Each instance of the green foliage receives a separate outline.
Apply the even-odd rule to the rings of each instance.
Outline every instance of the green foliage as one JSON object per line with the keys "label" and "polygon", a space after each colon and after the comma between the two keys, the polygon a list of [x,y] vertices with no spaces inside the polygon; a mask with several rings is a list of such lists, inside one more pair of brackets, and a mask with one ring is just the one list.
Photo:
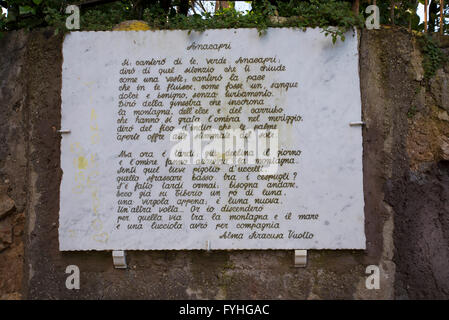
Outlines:
{"label": "green foliage", "polygon": [[417,111],[416,105],[415,107],[414,105],[410,107],[407,113],[407,117],[410,119],[411,119],[416,115]]}
{"label": "green foliage", "polygon": [[[149,23],[152,28],[163,29],[175,29],[200,30],[219,28],[257,28],[261,34],[269,27],[295,27],[299,28],[314,27],[321,28],[326,35],[330,35],[334,43],[339,37],[343,40],[346,31],[354,27],[363,27],[365,7],[372,2],[360,0],[360,10],[358,14],[353,12],[350,0],[255,0],[251,1],[252,9],[249,13],[237,12],[232,2],[228,9],[222,9],[214,13],[188,14],[189,5],[193,5],[194,1],[182,0],[118,0],[112,3],[105,4],[99,0],[96,4],[81,7],[81,30],[109,30],[115,25],[126,20],[143,19]],[[67,0],[0,0],[0,5],[8,9],[8,15],[0,15],[0,32],[24,28],[29,29],[40,27],[51,26],[58,30],[65,30],[65,7],[74,2]],[[417,12],[418,3],[425,0],[406,0],[402,1],[378,0],[377,4],[380,9],[381,24],[394,24],[418,31],[423,31],[423,25],[419,23]],[[433,6],[429,7],[430,16],[429,29],[434,30],[438,29],[439,9],[439,4],[432,1]],[[449,1],[445,1],[444,7],[447,15],[449,9]],[[447,23],[443,29],[448,30]]]}
{"label": "green foliage", "polygon": [[114,2],[116,3],[107,4],[95,7],[85,11],[81,16],[80,24],[83,30],[94,31],[100,31],[111,30],[114,26],[123,21],[130,20],[134,18],[131,6],[126,4],[125,2]]}
{"label": "green foliage", "polygon": [[[148,22],[150,26],[155,29],[183,29],[201,31],[208,29],[235,28],[258,28],[260,35],[269,27],[295,27],[299,28],[314,27],[320,27],[326,35],[332,35],[334,44],[339,36],[344,41],[344,33],[349,29],[355,26],[363,26],[363,18],[360,16],[355,16],[350,7],[349,3],[332,0],[312,0],[309,2],[295,1],[291,1],[287,3],[279,2],[277,7],[266,1],[261,1],[258,6],[246,14],[236,11],[233,7],[217,11],[213,14],[209,13],[205,13],[202,15],[196,14],[191,16],[175,15],[164,16],[163,11],[158,5],[145,9],[144,16],[144,20]],[[288,18],[285,19],[270,19],[276,15]]]}
{"label": "green foliage", "polygon": [[432,38],[426,35],[419,35],[418,41],[421,47],[421,51],[423,52],[423,67],[425,74],[425,79],[429,79],[433,77],[438,69],[444,66],[444,64],[447,60],[446,56],[439,46],[432,40]]}
{"label": "green foliage", "polygon": [[42,11],[45,7],[42,0],[8,0],[8,6],[9,6],[7,15],[0,24],[2,28],[0,30],[17,29],[23,28],[30,29],[40,26],[44,21]]}
{"label": "green foliage", "polygon": [[[227,28],[257,28],[261,34],[269,27],[296,27],[300,28],[317,27],[322,28],[326,35],[331,35],[334,42],[340,37],[344,41],[344,33],[353,26],[362,26],[363,22],[362,17],[353,15],[349,2],[333,0],[314,0],[306,1],[292,0],[288,2],[279,2],[264,0],[253,1],[253,9],[247,13],[242,13],[235,10],[234,6],[211,13],[207,12],[202,14],[184,15],[178,13],[173,6],[180,5],[176,0],[168,11],[159,7],[160,1],[144,9],[143,18],[153,29],[178,29],[202,31],[206,29]],[[7,0],[9,8],[8,18],[3,16],[0,20],[0,30],[10,30],[24,28],[32,28],[46,26],[52,26],[57,30],[65,30],[65,20],[67,16],[64,11],[67,2],[55,0]],[[124,0],[109,4],[100,5],[82,10],[81,19],[81,30],[109,30],[115,25],[123,21],[138,18],[137,8],[132,6],[138,2],[131,0]],[[279,16],[289,17],[282,21],[269,18]],[[13,8],[18,8],[16,13]]]}
{"label": "green foliage", "polygon": [[57,9],[51,7],[47,7],[43,11],[45,15],[44,18],[45,22],[49,25],[54,27],[55,29],[55,33],[59,32],[59,30],[65,30],[65,21],[67,16],[63,16]]}
{"label": "green foliage", "polygon": [[258,12],[250,12],[246,14],[237,11],[233,8],[222,9],[214,13],[214,14],[207,12],[201,15],[197,14],[189,16],[177,15],[161,16],[161,10],[159,7],[155,6],[144,11],[144,20],[149,24],[151,28],[158,29],[175,29],[188,30],[203,31],[207,29],[238,28],[257,28],[261,33],[270,25],[268,16],[262,14]]}
{"label": "green foliage", "polygon": [[300,18],[302,26],[317,26],[319,27],[332,25],[338,27],[348,27],[356,25],[362,26],[363,20],[360,20],[354,15],[349,2],[333,0],[311,0],[307,2],[296,0],[291,0],[288,2],[279,2],[277,7],[279,15],[285,17],[290,17],[295,16]]}
{"label": "green foliage", "polygon": [[6,29],[7,21],[6,14],[0,13],[0,39],[3,34],[1,31]]}
{"label": "green foliage", "polygon": [[[58,30],[65,30],[65,21],[69,14],[65,14],[65,8],[72,3],[65,0],[6,0],[8,7],[8,15],[0,18],[0,32],[5,31],[25,28],[30,29],[40,27],[51,26]],[[123,0],[107,4],[102,4],[92,7],[82,8],[80,25],[82,26],[82,30],[110,30],[114,25],[126,20],[134,18],[130,0]]]}
{"label": "green foliage", "polygon": [[363,27],[364,21],[363,15],[355,15],[351,8],[351,4],[345,1],[331,0],[311,0],[307,2],[296,0],[291,0],[288,2],[278,2],[279,16],[288,17],[287,22],[282,23],[280,26],[287,26],[303,28],[310,27],[318,27],[322,29],[326,36],[331,35],[334,44],[339,37],[342,41],[346,40],[344,34],[350,29],[354,27]]}

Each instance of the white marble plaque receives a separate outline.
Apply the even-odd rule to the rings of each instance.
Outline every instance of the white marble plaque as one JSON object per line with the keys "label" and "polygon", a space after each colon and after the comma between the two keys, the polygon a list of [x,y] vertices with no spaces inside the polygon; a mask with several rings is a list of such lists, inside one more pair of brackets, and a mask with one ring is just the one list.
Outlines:
{"label": "white marble plaque", "polygon": [[202,33],[183,31],[95,32],[73,32],[66,36],[63,47],[62,96],[62,129],[71,131],[62,135],[59,237],[60,250],[291,249],[365,249],[361,127],[348,125],[361,119],[361,103],[358,66],[358,39],[355,33],[347,33],[345,41],[335,44],[318,29],[299,30],[284,28],[269,30],[261,37],[256,29],[209,30]]}

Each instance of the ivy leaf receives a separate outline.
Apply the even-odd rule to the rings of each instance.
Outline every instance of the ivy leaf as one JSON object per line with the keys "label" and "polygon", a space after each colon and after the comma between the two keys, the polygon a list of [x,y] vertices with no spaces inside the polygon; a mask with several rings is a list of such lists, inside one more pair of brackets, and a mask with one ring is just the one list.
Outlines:
{"label": "ivy leaf", "polygon": [[37,5],[40,5],[38,4],[42,3],[43,0],[33,0],[33,3]]}
{"label": "ivy leaf", "polygon": [[20,6],[19,9],[19,14],[30,14],[30,13],[34,15],[36,13],[35,9],[29,6]]}
{"label": "ivy leaf", "polygon": [[17,18],[16,14],[12,11],[8,12],[8,13],[6,17],[6,22],[10,22],[18,20],[17,19]]}

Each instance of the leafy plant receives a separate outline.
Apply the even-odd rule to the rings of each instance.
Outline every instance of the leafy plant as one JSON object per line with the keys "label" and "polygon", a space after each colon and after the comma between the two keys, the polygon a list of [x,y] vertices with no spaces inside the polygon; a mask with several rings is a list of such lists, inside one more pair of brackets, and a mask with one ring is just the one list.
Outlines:
{"label": "leafy plant", "polygon": [[83,30],[99,31],[110,30],[116,25],[125,20],[130,20],[134,18],[132,8],[131,6],[126,4],[126,2],[115,2],[115,3],[100,5],[87,10],[81,15],[81,19],[80,24]]}
{"label": "leafy plant", "polygon": [[144,15],[144,20],[148,22],[151,28],[158,29],[176,29],[202,31],[209,29],[236,28],[249,28],[253,27],[257,28],[262,33],[269,25],[269,18],[258,12],[249,12],[247,15],[237,11],[233,8],[227,8],[219,10],[213,14],[209,12],[201,14],[195,14],[190,16],[178,15],[170,15],[166,17],[159,14],[162,12],[160,8],[156,6],[145,10]]}
{"label": "leafy plant", "polygon": [[[345,31],[354,27],[363,27],[364,23],[363,13],[370,1],[360,1],[361,5],[358,13],[354,13],[351,7],[352,0],[255,0],[251,1],[252,9],[247,14],[236,11],[232,2],[229,8],[219,10],[212,13],[205,10],[201,0],[118,0],[112,3],[108,0],[93,0],[81,6],[81,30],[109,30],[115,25],[125,20],[144,19],[155,29],[177,29],[200,30],[215,28],[257,28],[261,34],[269,27],[295,27],[299,28],[314,27],[321,28],[325,34],[331,36],[334,44],[338,38],[344,40]],[[47,26],[52,26],[57,30],[65,30],[65,7],[71,3],[67,0],[0,0],[0,6],[8,9],[7,15],[0,15],[0,32],[24,28],[30,29]],[[415,30],[422,31],[423,27],[417,14],[418,0],[392,1],[380,0],[376,2],[380,9],[381,24],[393,24],[403,26]],[[434,30],[440,16],[434,14],[430,16],[429,24]],[[449,1],[445,1],[444,10],[449,10]],[[198,14],[199,7],[203,7],[203,12]],[[445,22],[443,29],[447,31],[448,27]],[[439,9],[438,4],[430,11]]]}
{"label": "leafy plant", "polygon": [[[331,35],[334,43],[339,37],[344,41],[344,35],[347,30],[355,26],[363,26],[363,18],[360,16],[355,16],[347,2],[341,2],[334,0],[323,0],[325,1],[312,0],[308,2],[298,1],[291,1],[288,3],[279,2],[277,7],[273,5],[267,0],[256,2],[257,5],[249,12],[245,14],[237,11],[232,7],[219,10],[213,14],[209,12],[203,13],[202,15],[196,14],[189,16],[164,14],[164,11],[157,4],[149,8],[145,9],[143,17],[153,29],[183,29],[201,31],[208,29],[233,28],[258,28],[260,35],[269,27],[296,27],[302,29],[308,27],[320,27],[326,35]],[[271,19],[269,18],[278,15],[288,18],[280,20]]]}

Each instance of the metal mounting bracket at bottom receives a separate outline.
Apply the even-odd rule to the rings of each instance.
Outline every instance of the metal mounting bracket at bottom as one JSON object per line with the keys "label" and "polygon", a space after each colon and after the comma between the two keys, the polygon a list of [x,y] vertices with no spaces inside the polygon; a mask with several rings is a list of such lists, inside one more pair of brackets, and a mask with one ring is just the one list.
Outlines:
{"label": "metal mounting bracket at bottom", "polygon": [[307,263],[307,250],[294,250],[294,266],[297,267],[306,267]]}
{"label": "metal mounting bracket at bottom", "polygon": [[113,263],[115,268],[121,269],[125,269],[127,268],[126,259],[126,255],[125,251],[121,250],[114,250],[116,251],[112,251]]}

